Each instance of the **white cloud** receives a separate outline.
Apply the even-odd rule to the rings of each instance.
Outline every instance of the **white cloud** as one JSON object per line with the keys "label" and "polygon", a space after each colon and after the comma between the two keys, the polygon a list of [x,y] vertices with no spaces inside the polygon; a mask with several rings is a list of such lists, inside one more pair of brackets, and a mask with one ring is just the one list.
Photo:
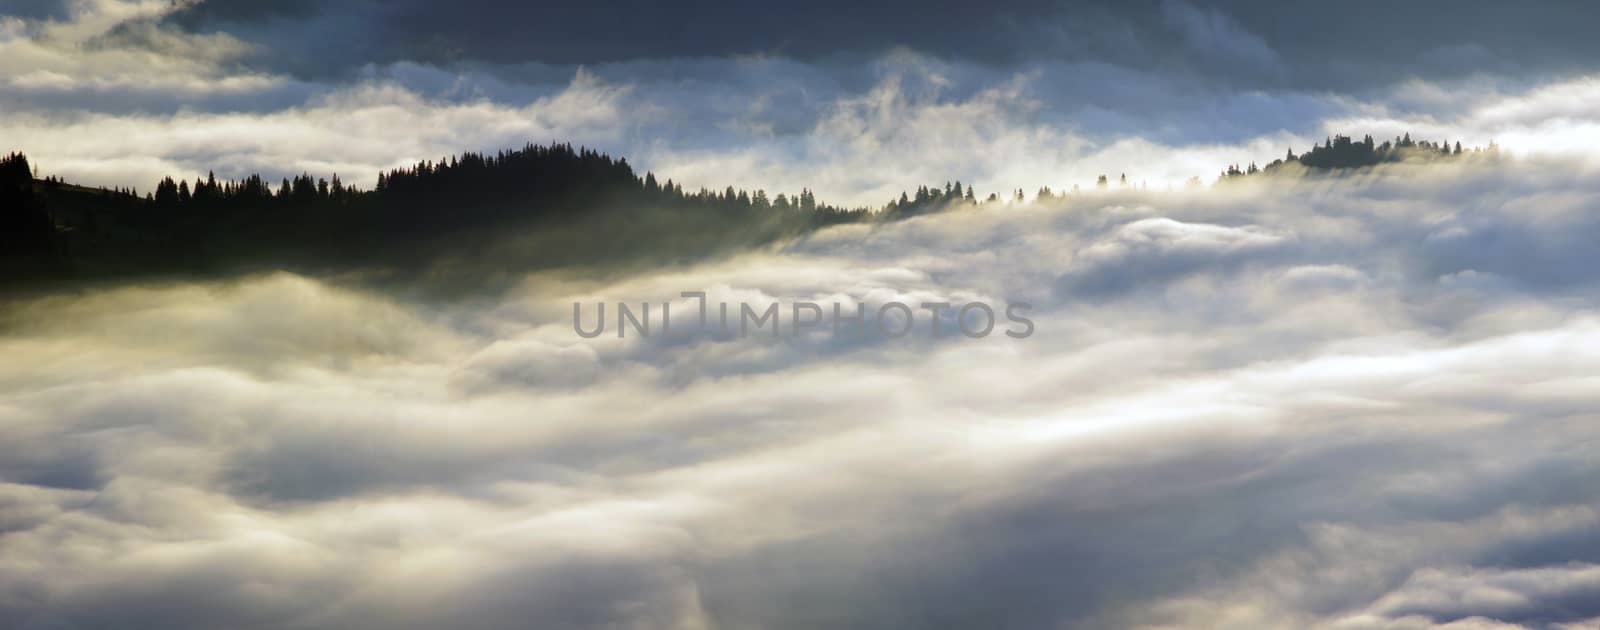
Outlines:
{"label": "white cloud", "polygon": [[[128,287],[12,304],[0,351],[0,438],[0,613],[41,627],[261,625],[275,627],[434,627],[447,618],[487,628],[524,627],[530,618],[570,627],[715,627],[916,626],[931,618],[988,620],[1004,609],[1028,626],[1492,627],[1591,620],[1595,474],[1590,455],[1600,332],[1585,285],[1541,282],[1539,274],[1501,274],[1497,283],[1441,282],[1469,274],[1463,258],[1417,245],[1460,224],[1501,232],[1597,234],[1580,202],[1524,213],[1521,200],[1585,195],[1595,181],[1584,166],[1514,162],[1392,167],[1361,178],[1262,181],[1200,193],[1109,191],[1047,205],[992,207],[864,228],[851,226],[731,259],[622,277],[539,274],[504,295],[426,303],[280,274],[229,282]],[[1032,338],[780,339],[711,335],[582,340],[571,329],[571,302],[673,300],[684,290],[707,290],[714,300],[1031,300]],[[1126,274],[1124,291],[1087,294],[1058,281],[1086,271]],[[1498,189],[1501,202],[1464,214],[1458,201]],[[1583,248],[1551,249],[1544,264],[1582,264]]]}
{"label": "white cloud", "polygon": [[67,179],[145,188],[167,174],[191,179],[219,166],[219,176],[240,177],[255,172],[281,176],[305,171],[320,174],[343,173],[348,181],[370,188],[379,170],[441,158],[465,150],[490,151],[531,141],[615,142],[621,113],[619,100],[627,88],[602,84],[580,72],[564,90],[519,106],[505,106],[486,101],[436,102],[393,83],[370,83],[330,93],[302,106],[269,113],[224,113],[182,112],[169,116],[79,114],[65,117],[28,114],[10,116],[0,123],[0,131],[47,171]]}
{"label": "white cloud", "polygon": [[[895,51],[859,77],[784,59],[680,60],[570,68],[437,68],[403,62],[323,83],[233,68],[252,49],[226,34],[196,35],[152,26],[169,1],[88,0],[59,22],[0,18],[0,135],[53,175],[147,189],[160,175],[334,173],[367,186],[375,170],[451,154],[553,140],[600,146],[689,185],[812,189],[828,200],[877,205],[907,187],[961,177],[981,193],[1071,187],[1126,173],[1134,185],[1043,204],[1002,204],[888,224],[843,226],[728,259],[629,275],[535,274],[504,294],[430,303],[293,275],[102,289],[8,303],[0,338],[0,617],[27,627],[521,628],[526,627],[986,627],[1000,617],[1019,627],[1567,628],[1594,624],[1597,503],[1593,449],[1600,326],[1594,314],[1594,166],[1593,77],[1535,85],[1406,83],[1387,96],[1218,91],[1103,63],[1044,64],[1001,70]],[[671,301],[694,289],[717,301],[1032,302],[1032,338],[778,339],[711,333],[582,340],[571,331],[571,303]],[[1327,131],[1498,142],[1538,158],[1387,167],[1337,178],[1265,178],[1201,192],[1164,191],[1233,163],[1265,162]],[[1277,73],[1278,53],[1222,13],[1169,1],[1162,15],[1196,54]],[[1442,50],[1441,62],[1480,51]]]}

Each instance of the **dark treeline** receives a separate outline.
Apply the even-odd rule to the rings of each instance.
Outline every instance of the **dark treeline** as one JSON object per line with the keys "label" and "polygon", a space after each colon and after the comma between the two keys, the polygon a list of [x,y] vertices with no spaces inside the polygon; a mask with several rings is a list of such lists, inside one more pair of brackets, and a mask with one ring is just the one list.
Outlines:
{"label": "dark treeline", "polygon": [[[960,206],[972,206],[979,205],[971,186],[964,188],[959,180],[953,183],[946,183],[942,189],[936,186],[919,186],[914,195],[903,192],[898,199],[892,201],[885,205],[878,218],[891,220],[942,211]],[[996,196],[990,195],[990,201],[995,200]]]}
{"label": "dark treeline", "polygon": [[8,280],[35,277],[48,271],[55,256],[54,246],[56,229],[50,214],[36,198],[32,169],[26,157],[17,152],[0,159],[0,273]]}
{"label": "dark treeline", "polygon": [[0,163],[0,220],[5,222],[0,260],[8,283],[155,273],[203,273],[285,268],[312,272],[369,269],[427,271],[446,262],[461,272],[488,273],[577,265],[672,262],[765,242],[832,224],[862,220],[872,214],[865,209],[847,209],[821,202],[807,189],[794,194],[729,189],[686,191],[680,184],[637,175],[626,161],[564,143],[484,154],[468,153],[381,173],[376,187],[369,191],[304,174],[273,184],[257,175],[220,182],[213,174],[193,182],[166,177],[150,192],[83,188],[52,178],[36,179],[25,157],[15,153]]}
{"label": "dark treeline", "polygon": [[1220,174],[1219,181],[1261,173],[1272,173],[1292,164],[1314,170],[1326,170],[1360,168],[1404,161],[1427,161],[1452,159],[1472,155],[1498,155],[1498,146],[1491,142],[1487,148],[1479,147],[1464,149],[1461,143],[1416,141],[1408,134],[1378,144],[1370,134],[1358,141],[1349,136],[1337,135],[1326,139],[1323,145],[1315,146],[1298,156],[1289,148],[1285,157],[1275,160],[1261,168],[1253,162],[1243,169],[1237,164],[1231,165]]}
{"label": "dark treeline", "polygon": [[[904,193],[876,211],[824,204],[808,189],[792,194],[734,189],[686,191],[680,184],[637,174],[625,160],[568,144],[530,145],[493,154],[467,153],[381,173],[372,191],[349,186],[336,175],[323,179],[304,174],[274,183],[254,174],[239,180],[165,178],[142,196],[134,189],[92,189],[37,175],[25,156],[14,152],[0,161],[0,285],[47,284],[64,279],[90,280],[131,275],[217,273],[278,269],[309,272],[386,271],[408,277],[449,271],[442,280],[567,266],[644,265],[677,262],[758,245],[838,223],[894,220],[954,209],[1025,201],[1024,190],[982,198],[960,181]],[[1498,150],[1412,140],[1409,135],[1379,144],[1369,135],[1358,141],[1341,134],[1298,156],[1292,153],[1263,167],[1230,165],[1220,180],[1296,167],[1310,171],[1366,167],[1401,160],[1439,160]],[[1045,202],[1068,195],[1044,187],[1034,197]],[[1095,189],[1109,189],[1110,178],[1100,175]],[[1124,173],[1119,188],[1131,187]]]}

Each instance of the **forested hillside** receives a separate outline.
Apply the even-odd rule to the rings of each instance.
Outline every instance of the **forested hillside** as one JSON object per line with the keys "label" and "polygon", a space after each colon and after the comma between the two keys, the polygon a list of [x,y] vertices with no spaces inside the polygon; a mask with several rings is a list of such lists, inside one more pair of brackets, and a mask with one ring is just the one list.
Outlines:
{"label": "forested hillside", "polygon": [[[372,191],[345,184],[336,174],[327,179],[304,174],[273,183],[256,174],[237,180],[164,178],[150,191],[86,188],[39,175],[24,155],[15,152],[0,160],[0,268],[5,286],[47,285],[68,280],[96,280],[137,275],[226,273],[276,269],[323,272],[490,274],[572,266],[599,267],[672,263],[760,245],[832,224],[900,219],[954,208],[1025,202],[1023,190],[983,197],[959,182],[918,188],[876,209],[841,207],[822,202],[808,189],[793,194],[733,189],[687,191],[678,183],[636,173],[626,160],[567,144],[552,144],[486,154],[468,153],[381,173]],[[1497,151],[1412,140],[1409,135],[1378,144],[1369,135],[1358,141],[1340,134],[1298,156],[1293,151],[1263,167],[1230,165],[1218,180],[1278,172],[1291,165],[1311,172],[1368,167],[1403,160],[1444,160]],[[1045,202],[1064,195],[1044,186],[1034,198]],[[1102,174],[1095,187],[1108,189],[1111,180]]]}

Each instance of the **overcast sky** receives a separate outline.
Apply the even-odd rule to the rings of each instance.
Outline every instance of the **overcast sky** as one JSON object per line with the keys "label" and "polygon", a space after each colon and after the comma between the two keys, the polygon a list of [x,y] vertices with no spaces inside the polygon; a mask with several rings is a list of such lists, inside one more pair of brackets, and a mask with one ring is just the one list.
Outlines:
{"label": "overcast sky", "polygon": [[906,188],[958,179],[989,192],[1072,186],[1110,172],[1161,185],[1214,175],[1230,162],[1266,161],[1335,133],[1418,134],[1482,145],[1493,139],[1516,150],[1587,153],[1597,137],[1587,117],[1550,129],[1550,117],[1584,107],[1596,89],[1587,74],[1600,46],[1588,31],[1594,9],[1584,3],[1413,2],[1399,3],[1163,2],[863,3],[596,2],[563,7],[543,3],[310,1],[12,0],[0,24],[0,149],[26,150],[44,170],[88,183],[149,188],[162,175],[332,174],[371,186],[379,169],[453,153],[559,140],[596,146],[695,187],[812,188],[831,201],[877,205]]}

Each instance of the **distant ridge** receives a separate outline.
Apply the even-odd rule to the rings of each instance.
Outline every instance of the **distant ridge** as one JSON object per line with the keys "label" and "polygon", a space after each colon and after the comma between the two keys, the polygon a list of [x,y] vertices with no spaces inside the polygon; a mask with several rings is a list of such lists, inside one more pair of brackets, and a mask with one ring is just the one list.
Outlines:
{"label": "distant ridge", "polygon": [[[486,154],[469,152],[381,173],[373,191],[347,185],[335,174],[328,180],[303,174],[274,183],[256,174],[237,180],[164,178],[142,196],[134,189],[88,188],[37,175],[25,155],[15,152],[0,159],[0,286],[46,286],[63,281],[154,275],[186,275],[286,269],[317,273],[375,269],[403,274],[436,273],[442,263],[461,273],[495,274],[548,268],[660,264],[684,261],[763,244],[839,223],[893,220],[964,207],[1026,201],[1022,189],[980,199],[972,188],[958,182],[918,187],[877,209],[845,208],[821,202],[808,188],[794,194],[734,189],[686,191],[680,183],[637,174],[625,159],[557,142]],[[1498,151],[1498,147],[1464,149],[1459,143],[1414,141],[1407,135],[1379,144],[1369,135],[1358,141],[1340,134],[1296,157],[1293,151],[1264,167],[1229,165],[1217,181],[1282,171],[1291,165],[1312,172],[1366,167],[1405,160],[1449,160]],[[1034,199],[1047,202],[1063,195],[1043,186]],[[1110,179],[1102,174],[1095,187],[1110,188]]]}

